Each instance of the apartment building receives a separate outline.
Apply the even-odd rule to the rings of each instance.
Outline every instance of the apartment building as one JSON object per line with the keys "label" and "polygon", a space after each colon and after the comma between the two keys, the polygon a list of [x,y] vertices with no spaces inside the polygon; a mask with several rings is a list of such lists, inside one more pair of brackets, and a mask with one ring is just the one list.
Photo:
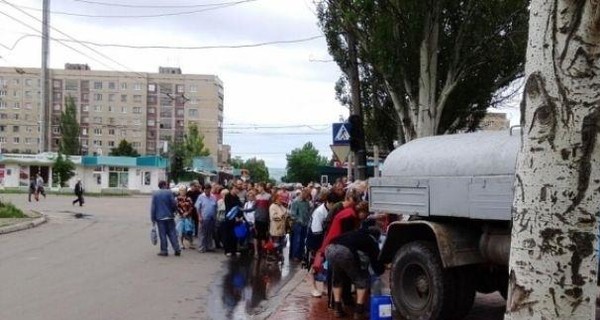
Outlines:
{"label": "apartment building", "polygon": [[[41,151],[57,151],[61,135],[59,126],[61,113],[64,109],[66,98],[74,98],[81,130],[80,135],[82,154],[106,155],[124,139],[131,143],[139,153],[149,155],[160,154],[166,141],[181,142],[190,124],[195,123],[204,137],[205,144],[215,161],[220,164],[223,151],[223,84],[217,76],[207,75],[183,74],[179,68],[160,68],[158,73],[95,71],[83,64],[66,64],[64,69],[50,69],[49,91],[50,103],[46,125],[42,125],[40,68],[0,67],[0,147],[4,153],[37,153]],[[40,128],[44,128],[49,150],[44,150],[40,143]]]}

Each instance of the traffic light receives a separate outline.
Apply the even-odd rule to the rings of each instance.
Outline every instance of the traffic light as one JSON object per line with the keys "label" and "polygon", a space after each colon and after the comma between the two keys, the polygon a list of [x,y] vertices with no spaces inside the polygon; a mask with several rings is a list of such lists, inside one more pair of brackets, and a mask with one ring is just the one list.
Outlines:
{"label": "traffic light", "polygon": [[351,151],[355,152],[361,149],[361,142],[364,138],[363,129],[362,118],[358,115],[351,115],[348,120],[350,127],[349,131],[350,137],[350,147]]}

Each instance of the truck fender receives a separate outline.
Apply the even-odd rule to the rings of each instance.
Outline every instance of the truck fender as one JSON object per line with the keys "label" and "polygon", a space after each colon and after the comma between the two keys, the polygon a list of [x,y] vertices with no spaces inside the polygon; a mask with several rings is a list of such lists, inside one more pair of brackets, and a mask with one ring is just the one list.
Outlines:
{"label": "truck fender", "polygon": [[420,220],[414,220],[412,221],[397,221],[390,224],[387,230],[387,235],[380,254],[380,260],[384,263],[391,263],[396,253],[404,244],[414,241],[428,241],[436,244],[444,268],[480,263],[485,262],[479,250],[479,239],[482,235],[480,230],[443,223]]}

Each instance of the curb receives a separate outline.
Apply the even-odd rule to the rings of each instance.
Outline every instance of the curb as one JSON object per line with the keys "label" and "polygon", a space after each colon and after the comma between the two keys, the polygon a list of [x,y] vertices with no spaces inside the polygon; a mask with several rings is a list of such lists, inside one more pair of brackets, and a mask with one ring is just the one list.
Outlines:
{"label": "curb", "polygon": [[283,307],[283,304],[286,300],[302,283],[306,279],[307,274],[305,269],[298,269],[296,273],[279,291],[277,295],[273,297],[269,304],[273,304],[274,308],[270,308],[251,317],[251,319],[256,320],[266,320],[270,318],[276,314],[279,309]]}
{"label": "curb", "polygon": [[10,233],[24,230],[36,227],[48,221],[47,216],[39,212],[35,211],[32,210],[32,211],[41,215],[41,216],[32,220],[21,222],[6,226],[2,227],[0,227],[0,235],[6,234]]}

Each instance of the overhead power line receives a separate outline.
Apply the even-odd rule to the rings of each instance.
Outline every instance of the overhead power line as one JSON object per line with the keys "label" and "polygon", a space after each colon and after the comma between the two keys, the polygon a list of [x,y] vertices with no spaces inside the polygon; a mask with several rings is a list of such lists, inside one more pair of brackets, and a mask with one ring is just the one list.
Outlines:
{"label": "overhead power line", "polygon": [[[287,40],[278,40],[248,44],[228,45],[193,46],[175,46],[153,45],[131,45],[121,44],[103,43],[81,40],[60,39],[51,37],[51,40],[67,42],[74,42],[100,47],[111,47],[133,49],[156,49],[179,50],[198,50],[221,49],[231,49],[250,48],[281,44],[290,44],[310,41],[324,37],[323,35],[310,36],[312,37]],[[26,34],[17,39],[14,44],[10,47],[6,45],[0,44],[3,47],[9,50],[13,50],[20,41],[28,37],[40,37],[40,35],[32,34]]]}
{"label": "overhead power line", "polygon": [[222,5],[235,3],[234,1],[226,2],[222,2],[206,4],[179,5],[143,5],[129,4],[115,3],[95,1],[83,0],[74,0],[72,1],[102,6],[116,7],[139,8],[189,8],[206,7]]}
{"label": "overhead power line", "polygon": [[[245,3],[257,1],[258,0],[241,0],[243,1],[238,1],[220,5],[216,5],[212,7],[188,11],[183,11],[168,13],[153,14],[135,15],[100,15],[88,14],[69,12],[55,11],[51,11],[52,14],[61,15],[92,18],[151,18],[172,16],[185,15],[193,14],[221,9],[238,5]],[[36,11],[42,11],[42,9],[26,6],[18,6],[18,7],[29,10]]]}
{"label": "overhead power line", "polygon": [[[107,60],[112,62],[122,67],[131,72],[136,73],[140,77],[144,79],[145,75],[134,71],[117,61],[97,50],[93,48],[86,44],[80,42],[80,41],[66,33],[55,27],[50,26],[51,29],[65,36],[71,40],[71,41],[76,42],[86,48]],[[12,3],[5,0],[0,0],[2,2],[12,7],[20,12],[37,21],[43,24],[42,20],[28,13],[24,10],[20,8]],[[3,14],[12,19],[17,21],[22,24],[23,24],[37,32],[41,33],[40,31],[24,22],[19,20],[0,11]],[[63,43],[59,40],[55,40],[67,47],[106,66],[107,65],[84,54],[80,51],[74,48]]]}

